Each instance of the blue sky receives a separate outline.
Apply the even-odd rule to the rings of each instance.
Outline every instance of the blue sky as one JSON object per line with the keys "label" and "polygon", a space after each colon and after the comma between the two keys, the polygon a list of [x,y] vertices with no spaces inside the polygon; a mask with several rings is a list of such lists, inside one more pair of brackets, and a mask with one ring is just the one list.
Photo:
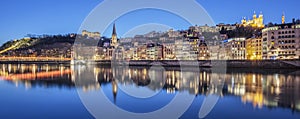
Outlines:
{"label": "blue sky", "polygon": [[[95,7],[103,1],[99,0],[27,0],[25,1],[21,0],[0,0],[0,13],[1,17],[0,28],[0,44],[12,39],[21,38],[27,34],[60,34],[73,33],[77,32],[81,24],[89,13]],[[216,23],[232,23],[239,22],[243,16],[250,18],[255,10],[257,14],[262,11],[265,18],[265,24],[271,21],[280,24],[282,12],[285,13],[287,21],[291,21],[294,18],[299,18],[299,8],[296,7],[300,4],[300,0],[225,0],[227,1],[220,0],[197,0],[198,3],[203,6]],[[131,28],[138,25],[139,21],[149,21],[150,16],[155,19],[150,22],[159,21],[163,24],[166,24],[175,28],[176,29],[184,29],[188,27],[186,22],[180,18],[176,18],[176,16],[165,12],[154,10],[145,10],[127,14],[116,21],[117,25],[118,34],[124,34]],[[111,29],[109,29],[102,34],[106,35],[110,35]],[[115,5],[116,9],[123,6],[121,5]],[[103,14],[105,14],[104,10]]]}

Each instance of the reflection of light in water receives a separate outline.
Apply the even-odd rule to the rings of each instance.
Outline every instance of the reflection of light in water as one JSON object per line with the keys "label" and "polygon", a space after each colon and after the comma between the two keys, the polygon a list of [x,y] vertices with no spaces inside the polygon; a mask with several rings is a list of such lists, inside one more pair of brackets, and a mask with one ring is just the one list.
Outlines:
{"label": "reflection of light in water", "polygon": [[254,74],[252,75],[253,79],[252,77],[252,83],[255,84],[256,82],[256,75]]}
{"label": "reflection of light in water", "polygon": [[21,73],[24,73],[26,65],[22,64],[21,67]]}
{"label": "reflection of light in water", "polygon": [[279,87],[278,87],[275,88],[275,92],[278,96],[281,92]]}
{"label": "reflection of light in water", "polygon": [[11,71],[11,69],[12,67],[10,63],[8,66],[8,73],[12,72]]}
{"label": "reflection of light in water", "polygon": [[31,83],[29,81],[25,81],[25,87],[26,89],[30,89],[31,87]]}
{"label": "reflection of light in water", "polygon": [[152,84],[145,86],[139,86],[134,83],[135,82],[129,83],[128,83],[125,85],[120,85],[120,81],[119,83],[118,81],[119,85],[118,85],[120,89],[121,90],[127,94],[133,96],[133,97],[142,98],[148,98],[153,96],[160,92],[160,91],[162,87],[157,85],[153,86],[153,84]]}
{"label": "reflection of light in water", "polygon": [[116,98],[118,89],[118,85],[117,85],[116,81],[112,81],[112,88],[114,100],[114,103],[116,103]]}
{"label": "reflection of light in water", "polygon": [[[275,107],[285,105],[291,108],[295,109],[300,110],[299,93],[299,86],[300,80],[299,75],[289,74],[284,75],[278,74],[277,75],[271,74],[265,75],[267,74],[244,73],[246,74],[238,73],[227,73],[229,74],[220,75],[220,77],[225,77],[227,88],[223,90],[225,91],[224,95],[230,95],[241,96],[241,100],[245,103],[246,102],[250,102],[254,107],[258,107],[260,108],[264,105]],[[183,91],[188,91],[191,95],[198,94],[202,95],[206,94],[208,88],[216,88],[211,85],[209,78],[213,77],[211,73],[207,72],[201,72],[195,77],[188,78],[181,75],[187,75],[190,73],[180,73],[180,71],[173,71],[167,71],[164,73],[167,77],[166,84],[169,86],[164,89],[169,93],[173,93],[176,91],[180,92]],[[25,72],[31,75],[34,70],[38,70],[40,66],[45,69],[40,71],[36,73],[45,72],[46,67],[43,65],[20,65],[14,64],[9,66],[8,64],[2,65],[2,72],[11,70],[10,76],[15,73],[19,73],[25,66]],[[95,77],[101,79],[105,78],[106,83],[113,80],[110,72],[113,72],[108,68],[93,68]],[[148,70],[142,69],[133,69],[135,68],[126,70],[121,74],[127,77],[132,75],[134,78],[148,80],[147,78],[143,78],[145,73],[147,74]],[[136,83],[130,78],[130,81],[126,80],[124,82],[120,80],[116,83],[122,84],[122,86],[135,86],[134,90],[140,90],[141,92],[144,90],[155,91],[154,88],[141,87],[132,84]],[[82,88],[85,92],[95,90],[101,88],[97,80],[96,82],[88,85],[83,85]],[[12,80],[16,87],[20,87],[23,83],[28,90],[31,86],[35,81],[28,81]],[[83,66],[79,67],[74,72],[74,66],[71,66],[72,71],[70,77],[71,75],[74,80],[73,76],[78,76],[78,72],[84,73],[87,68]],[[59,74],[61,69],[66,69],[62,66],[56,65],[55,66],[49,65],[51,71],[47,73],[49,73],[55,69]],[[111,87],[113,88],[111,92],[118,92],[120,84],[118,88],[113,86]],[[162,86],[163,82],[159,82],[160,86]],[[214,94],[218,90],[212,90]],[[155,75],[161,75],[160,71],[159,73]],[[255,88],[251,87],[256,84]],[[54,83],[60,83],[59,81]],[[19,69],[17,68],[19,65]],[[137,74],[133,73],[136,72]],[[61,74],[57,75],[60,76]]]}
{"label": "reflection of light in water", "polygon": [[49,66],[50,65],[46,64],[46,72],[50,71],[49,70]]}
{"label": "reflection of light in water", "polygon": [[35,75],[37,68],[36,64],[33,64],[32,67],[32,73],[34,73]]}
{"label": "reflection of light in water", "polygon": [[244,103],[248,102],[252,102],[253,103],[253,107],[257,107],[258,106],[259,108],[263,108],[262,107],[264,103],[264,101],[263,94],[261,92],[257,92],[255,93],[246,93],[246,94],[242,96],[242,102]]}
{"label": "reflection of light in water", "polygon": [[296,105],[296,109],[299,110],[300,110],[300,101],[298,101]]}

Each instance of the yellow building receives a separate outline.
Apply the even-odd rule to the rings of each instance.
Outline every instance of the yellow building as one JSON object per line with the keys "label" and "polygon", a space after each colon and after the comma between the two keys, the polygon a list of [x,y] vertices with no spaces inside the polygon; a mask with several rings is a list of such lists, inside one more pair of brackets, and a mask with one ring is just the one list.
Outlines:
{"label": "yellow building", "polygon": [[254,11],[253,19],[251,20],[246,20],[246,18],[244,17],[241,22],[241,25],[247,27],[245,26],[250,26],[256,28],[264,28],[263,18],[263,14],[261,13],[260,13],[258,18],[256,14]]}
{"label": "yellow building", "polygon": [[262,39],[260,38],[250,38],[246,40],[246,49],[247,53],[246,56],[248,60],[261,60],[262,58]]}

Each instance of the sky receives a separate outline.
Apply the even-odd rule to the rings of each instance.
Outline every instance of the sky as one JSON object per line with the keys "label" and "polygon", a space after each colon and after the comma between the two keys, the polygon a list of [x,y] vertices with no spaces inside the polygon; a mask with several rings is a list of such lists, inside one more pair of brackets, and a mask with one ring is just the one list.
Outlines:
{"label": "sky", "polygon": [[[97,5],[102,3],[102,0],[25,0],[0,0],[0,13],[1,17],[0,28],[0,45],[7,41],[24,37],[27,34],[59,34],[76,33],[87,16]],[[298,6],[300,2],[299,0],[225,0],[196,0],[207,12],[211,16],[215,23],[234,23],[239,22],[244,17],[251,18],[255,10],[257,14],[261,12],[264,14],[264,23],[267,24],[268,22],[279,23],[281,22],[281,16],[284,11],[286,17],[286,21],[289,22],[294,18],[300,18]],[[129,13],[116,20],[117,31],[121,36],[123,35],[133,28],[146,23],[154,23],[165,24],[177,30],[185,29],[189,27],[187,22],[170,13],[157,10],[142,10],[130,13]],[[102,34],[108,37],[111,33],[111,26]],[[116,9],[125,5],[116,4]],[[98,22],[102,22],[100,18]],[[102,12],[105,14],[106,10]]]}

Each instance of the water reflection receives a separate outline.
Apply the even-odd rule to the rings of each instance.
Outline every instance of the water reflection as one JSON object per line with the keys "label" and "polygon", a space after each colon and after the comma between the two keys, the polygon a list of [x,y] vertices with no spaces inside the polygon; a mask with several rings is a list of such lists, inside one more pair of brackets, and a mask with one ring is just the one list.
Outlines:
{"label": "water reflection", "polygon": [[[18,87],[18,85],[24,85],[28,88],[41,87],[63,87],[74,88],[78,87],[87,92],[90,91],[100,90],[102,85],[111,85],[111,92],[114,97],[114,101],[117,101],[118,90],[122,87],[137,87],[144,88],[150,91],[158,92],[162,89],[170,94],[179,93],[183,91],[187,91],[192,95],[206,95],[210,93],[214,93],[220,95],[224,98],[228,96],[237,96],[241,98],[241,102],[245,103],[251,103],[254,108],[262,108],[265,106],[271,108],[287,108],[299,112],[300,110],[300,71],[294,70],[279,71],[273,70],[268,71],[264,70],[228,70],[227,74],[221,73],[212,73],[210,69],[201,69],[199,73],[192,70],[188,70],[182,71],[178,68],[154,69],[139,67],[123,67],[112,69],[110,67],[94,66],[73,66],[42,64],[1,64],[0,79],[11,83]],[[225,83],[221,93],[217,93],[218,91],[216,87],[211,85],[212,79],[212,75],[225,78]],[[188,77],[189,75],[194,77]]]}

